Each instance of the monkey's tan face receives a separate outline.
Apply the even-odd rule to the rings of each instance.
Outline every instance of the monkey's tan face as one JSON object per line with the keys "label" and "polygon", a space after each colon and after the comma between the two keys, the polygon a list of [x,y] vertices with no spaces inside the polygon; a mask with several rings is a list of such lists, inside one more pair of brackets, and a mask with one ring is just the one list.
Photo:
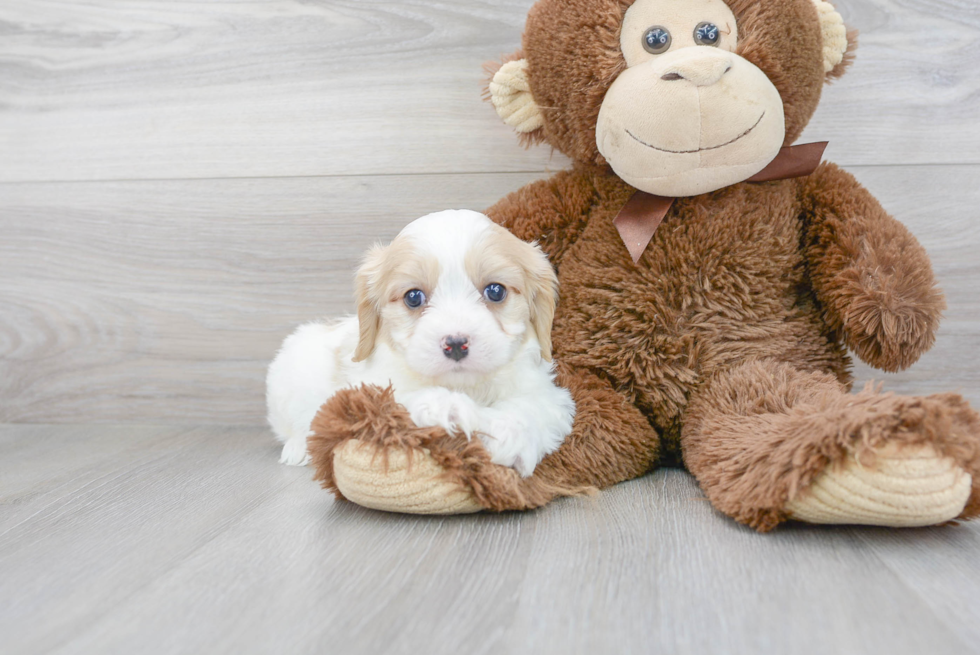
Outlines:
{"label": "monkey's tan face", "polygon": [[628,67],[615,81],[602,101],[596,131],[596,146],[619,177],[640,190],[663,196],[691,196],[710,192],[747,179],[764,168],[779,153],[785,134],[783,103],[776,88],[759,68],[735,53],[739,40],[734,14],[722,0],[639,0],[625,13],[620,42]]}

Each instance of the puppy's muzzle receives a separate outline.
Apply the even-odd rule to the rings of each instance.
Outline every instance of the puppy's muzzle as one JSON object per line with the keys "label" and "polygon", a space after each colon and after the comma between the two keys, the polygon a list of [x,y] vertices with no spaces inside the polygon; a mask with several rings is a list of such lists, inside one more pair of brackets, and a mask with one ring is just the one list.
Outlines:
{"label": "puppy's muzzle", "polygon": [[458,362],[467,356],[469,348],[468,343],[468,338],[460,336],[445,337],[442,341],[442,348],[443,352],[446,357]]}

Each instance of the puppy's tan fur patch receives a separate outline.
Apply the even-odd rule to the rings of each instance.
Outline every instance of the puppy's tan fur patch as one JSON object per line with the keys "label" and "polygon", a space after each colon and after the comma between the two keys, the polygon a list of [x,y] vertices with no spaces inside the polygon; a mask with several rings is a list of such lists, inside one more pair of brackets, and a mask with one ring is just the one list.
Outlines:
{"label": "puppy's tan fur patch", "polygon": [[388,312],[388,319],[412,321],[418,313],[401,303],[404,294],[413,289],[420,289],[429,296],[436,287],[440,273],[440,265],[436,258],[419,252],[409,237],[396,237],[389,246],[376,246],[369,251],[356,275],[355,292],[358,307],[359,339],[353,359],[354,363],[364,361],[374,350],[379,336],[383,337],[382,315],[389,303],[398,303],[397,317]]}
{"label": "puppy's tan fur patch", "polygon": [[[509,318],[516,318],[514,312],[526,312],[525,319],[537,337],[541,347],[541,355],[544,360],[552,361],[551,330],[558,294],[557,276],[546,256],[538,246],[517,239],[505,229],[494,225],[483,234],[480,239],[466,255],[464,263],[467,274],[478,290],[491,283],[498,283],[507,287],[510,296],[497,308],[491,305],[494,311],[510,313]],[[515,296],[520,296],[523,302],[517,303]]]}

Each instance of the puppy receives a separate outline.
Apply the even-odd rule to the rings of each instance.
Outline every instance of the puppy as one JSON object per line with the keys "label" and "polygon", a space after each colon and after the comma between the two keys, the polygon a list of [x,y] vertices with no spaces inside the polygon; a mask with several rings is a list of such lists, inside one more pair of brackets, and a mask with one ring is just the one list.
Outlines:
{"label": "puppy", "polygon": [[481,214],[469,211],[445,211],[414,220],[388,246],[371,249],[356,276],[357,315],[328,323],[307,323],[286,339],[269,369],[267,380],[268,419],[277,438],[284,443],[280,462],[296,465],[308,463],[306,444],[311,422],[321,405],[340,389],[366,383],[393,387],[396,400],[406,407],[417,426],[435,426],[480,437],[495,463],[513,468],[528,477],[543,457],[557,449],[571,430],[575,409],[570,393],[554,384],[550,334],[557,296],[557,278],[547,258],[537,246],[523,242]]}

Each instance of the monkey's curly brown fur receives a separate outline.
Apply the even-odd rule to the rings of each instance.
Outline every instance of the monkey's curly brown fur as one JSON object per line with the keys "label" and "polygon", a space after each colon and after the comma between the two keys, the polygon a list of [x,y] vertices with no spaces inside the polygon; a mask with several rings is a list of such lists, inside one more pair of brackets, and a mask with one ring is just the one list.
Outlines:
{"label": "monkey's curly brown fur", "polygon": [[[893,372],[911,365],[932,345],[944,303],[924,249],[854,178],[830,163],[803,179],[763,183],[741,183],[712,193],[676,201],[638,263],[634,264],[612,222],[634,190],[609,170],[595,146],[596,117],[606,90],[624,66],[618,30],[630,0],[540,0],[530,12],[523,44],[533,94],[544,113],[544,127],[528,138],[548,143],[576,160],[574,168],[518,190],[488,210],[490,217],[523,239],[539,241],[557,269],[562,293],[552,333],[560,383],[570,389],[579,409],[573,432],[559,451],[543,460],[529,482],[492,465],[475,444],[448,437],[439,430],[411,428],[393,402],[379,403],[371,389],[345,393],[322,411],[310,450],[328,487],[331,445],[351,436],[351,425],[365,425],[362,412],[385,424],[401,416],[397,434],[378,430],[377,444],[427,449],[489,509],[525,509],[586,486],[605,487],[643,474],[662,461],[681,459],[719,511],[764,531],[786,519],[785,504],[829,466],[856,452],[890,441],[932,445],[973,476],[973,492],[962,517],[980,515],[980,419],[961,397],[950,393],[915,399],[884,395],[870,389],[851,396],[848,347],[873,366]],[[812,0],[729,0],[741,33],[738,53],[763,70],[779,90],[786,110],[786,144],[796,140],[815,110],[825,78],[839,77],[844,67],[823,73],[820,31]],[[537,484],[532,494],[513,490]]]}

